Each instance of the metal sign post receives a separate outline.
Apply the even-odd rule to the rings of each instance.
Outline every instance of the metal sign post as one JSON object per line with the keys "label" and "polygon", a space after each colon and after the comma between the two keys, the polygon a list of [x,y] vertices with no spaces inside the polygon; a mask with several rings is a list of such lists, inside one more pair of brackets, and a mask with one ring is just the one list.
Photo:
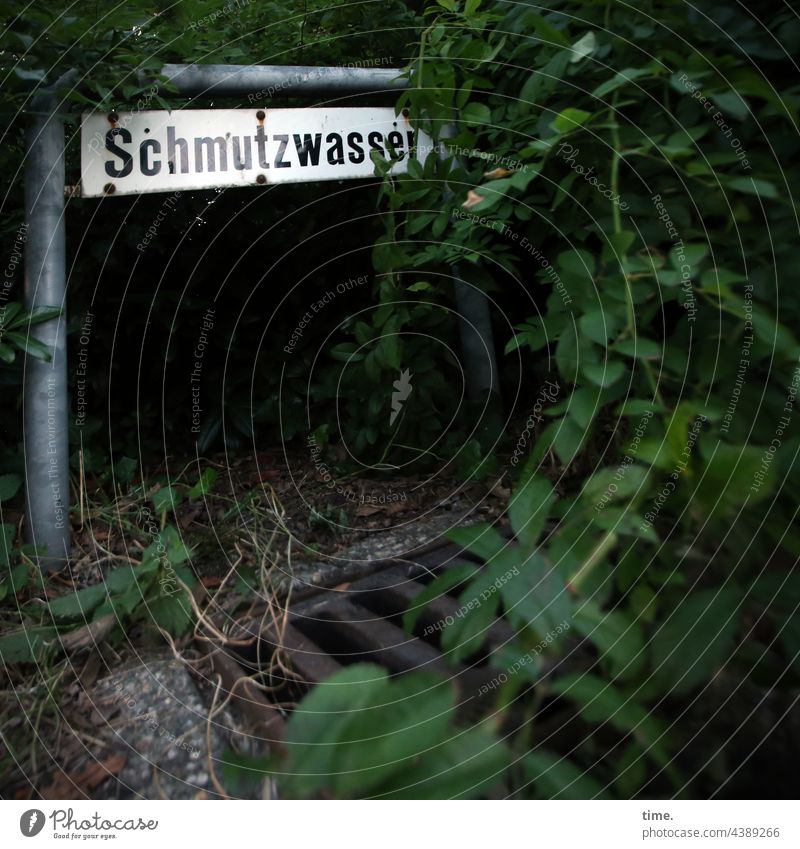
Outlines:
{"label": "metal sign post", "polygon": [[[24,366],[23,448],[25,464],[28,524],[28,539],[40,550],[39,563],[45,571],[61,568],[68,559],[70,545],[68,451],[68,399],[66,349],[66,315],[64,311],[59,317],[30,327],[28,332],[47,347],[52,358],[49,363],[26,355]],[[61,103],[54,93],[46,93],[34,98],[26,139],[25,198],[27,232],[24,281],[25,303],[28,310],[44,306],[65,306],[66,257],[64,206],[65,167],[64,162],[64,127],[60,113]]]}
{"label": "metal sign post", "polygon": [[[396,91],[408,86],[399,69],[326,67],[191,65],[166,64],[161,70],[182,96],[193,97],[247,96],[253,107],[239,110],[180,110],[119,115],[93,115],[82,127],[83,142],[96,156],[86,165],[83,181],[86,196],[280,182],[374,176],[369,150],[383,150],[396,173],[404,171],[413,152],[407,122],[390,108],[338,108],[258,110],[259,103],[280,96],[319,94],[341,96]],[[61,306],[62,316],[31,328],[31,332],[47,346],[53,358],[47,363],[25,357],[24,439],[29,540],[40,549],[39,562],[44,571],[62,569],[69,557],[68,397],[66,351],[66,270],[64,204],[64,135],[57,85],[36,97],[28,130],[25,181],[27,233],[25,291],[26,307]],[[479,392],[498,391],[487,299],[480,291],[468,287],[456,276],[456,294],[462,322],[468,385]],[[476,366],[476,332],[489,356],[489,365]],[[427,155],[431,150],[430,139],[418,133],[415,143]],[[75,72],[70,72],[58,82],[63,83]]]}

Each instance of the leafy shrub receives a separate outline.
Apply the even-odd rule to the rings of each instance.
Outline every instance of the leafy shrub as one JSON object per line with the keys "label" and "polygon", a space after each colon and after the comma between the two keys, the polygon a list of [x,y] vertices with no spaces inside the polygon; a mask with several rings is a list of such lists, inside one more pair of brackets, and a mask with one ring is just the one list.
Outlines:
{"label": "leafy shrub", "polygon": [[487,724],[458,730],[454,725],[454,691],[452,685],[434,674],[415,672],[390,680],[383,668],[368,664],[357,664],[347,667],[313,690],[292,713],[285,737],[289,760],[279,766],[281,793],[287,798],[308,798],[319,794],[327,798],[474,798],[496,785],[507,764],[508,753]]}
{"label": "leafy shrub", "polygon": [[[759,680],[796,686],[797,629],[785,629],[787,605],[766,602],[767,585],[796,595],[797,575],[764,563],[766,551],[799,548],[786,496],[797,483],[796,453],[800,445],[794,413],[800,350],[793,327],[798,305],[791,274],[796,220],[781,187],[798,174],[797,95],[777,82],[800,33],[789,12],[771,15],[768,26],[723,3],[692,10],[677,2],[659,3],[651,18],[614,4],[554,3],[546,12],[521,3],[442,0],[432,7],[411,70],[412,85],[399,101],[416,125],[448,145],[450,161],[433,161],[384,187],[393,215],[379,246],[387,274],[414,272],[431,280],[459,261],[481,286],[504,284],[513,332],[504,340],[507,360],[519,363],[524,411],[547,379],[567,389],[539,418],[534,446],[517,471],[517,489],[508,511],[518,540],[510,546],[490,527],[453,535],[489,563],[463,591],[462,601],[477,597],[514,563],[521,573],[442,633],[443,646],[455,660],[471,656],[495,615],[503,615],[518,632],[510,657],[529,652],[561,617],[592,647],[596,664],[574,673],[559,668],[572,652],[568,639],[546,645],[556,669],[543,680],[535,663],[504,685],[497,704],[506,705],[534,680],[541,699],[573,705],[592,732],[576,750],[533,752],[537,774],[563,763],[563,777],[584,775],[619,794],[674,792],[683,781],[673,760],[687,733],[671,722],[668,703],[704,692],[719,673],[737,680],[753,675],[755,657],[775,651],[774,665],[759,667]],[[596,735],[616,738],[610,763],[591,766]],[[465,575],[441,578],[426,591],[431,598]],[[737,53],[725,49],[720,31],[736,35]],[[766,630],[759,638],[744,625],[755,616]],[[545,469],[558,488],[557,500],[541,477]],[[553,774],[533,783],[542,793]],[[429,230],[435,239],[418,240],[420,230]]]}

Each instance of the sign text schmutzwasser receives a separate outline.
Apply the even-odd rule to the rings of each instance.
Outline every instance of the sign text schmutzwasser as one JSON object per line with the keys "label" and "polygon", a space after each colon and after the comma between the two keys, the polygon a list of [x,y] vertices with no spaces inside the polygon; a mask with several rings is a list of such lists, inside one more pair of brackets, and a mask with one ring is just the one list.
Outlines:
{"label": "sign text schmutzwasser", "polygon": [[392,173],[405,173],[410,157],[423,161],[432,148],[430,137],[414,131],[405,117],[396,115],[392,107],[358,108],[187,110],[85,115],[82,124],[82,196],[94,197],[106,194],[132,194],[180,190],[374,177],[375,171],[372,150],[392,162]]}

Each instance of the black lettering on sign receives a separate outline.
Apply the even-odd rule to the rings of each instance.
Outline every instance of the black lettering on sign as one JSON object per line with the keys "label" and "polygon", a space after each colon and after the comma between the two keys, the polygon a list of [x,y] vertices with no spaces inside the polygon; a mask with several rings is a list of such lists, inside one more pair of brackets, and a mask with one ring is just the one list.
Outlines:
{"label": "black lettering on sign", "polygon": [[403,158],[405,154],[403,149],[404,145],[402,134],[398,131],[391,131],[387,137],[387,147],[391,159],[397,161]]}
{"label": "black lettering on sign", "polygon": [[408,144],[409,157],[416,157],[416,148],[414,144],[414,132],[410,130],[406,132]]}
{"label": "black lettering on sign", "polygon": [[206,151],[207,163],[207,170],[209,173],[217,171],[213,145],[217,145],[219,154],[219,170],[223,172],[228,170],[226,145],[225,140],[221,135],[212,139],[211,137],[195,138],[195,170],[198,174],[203,172],[203,147]]}
{"label": "black lettering on sign", "polygon": [[327,152],[327,160],[330,165],[339,165],[344,164],[344,155],[343,140],[341,135],[337,133],[329,133],[326,138],[326,143],[330,145]]}
{"label": "black lettering on sign", "polygon": [[299,134],[294,134],[293,138],[297,153],[300,166],[306,167],[309,163],[309,157],[312,166],[317,166],[319,163],[321,144],[321,134],[317,133],[313,137],[309,134],[305,134],[302,139]]}
{"label": "black lettering on sign", "polygon": [[289,136],[287,135],[273,135],[273,140],[279,141],[280,143],[275,159],[275,168],[282,168],[291,167],[291,163],[283,160],[284,155],[288,144]]}
{"label": "black lettering on sign", "polygon": [[382,156],[386,155],[382,144],[383,138],[382,133],[375,131],[368,134],[368,142],[371,149],[379,152]]}
{"label": "black lettering on sign", "polygon": [[[239,137],[233,137],[233,162],[235,170],[250,170],[252,166],[251,136],[243,136],[241,141]],[[244,143],[244,157],[242,160],[240,145]]]}
{"label": "black lettering on sign", "polygon": [[154,159],[151,165],[149,154],[150,150],[154,154],[159,154],[161,151],[161,143],[156,139],[152,138],[144,141],[140,146],[140,169],[143,175],[148,176],[155,176],[161,171],[161,160]]}
{"label": "black lettering on sign", "polygon": [[267,138],[264,132],[264,127],[260,125],[257,129],[255,137],[256,141],[258,155],[259,167],[264,169],[269,168],[269,164],[267,160],[266,149]]}
{"label": "black lettering on sign", "polygon": [[175,130],[175,126],[167,126],[167,156],[170,174],[176,174],[176,147],[180,152],[180,169],[181,173],[189,173],[189,162],[188,143],[186,139],[182,138],[176,138]]}
{"label": "black lettering on sign", "polygon": [[130,144],[132,140],[131,134],[127,129],[118,127],[107,131],[105,145],[106,149],[119,157],[122,161],[123,165],[119,168],[115,162],[105,162],[105,170],[108,176],[116,178],[125,177],[131,173],[133,159],[130,153],[117,145],[114,140],[115,136],[120,136],[124,144]]}
{"label": "black lettering on sign", "polygon": [[363,137],[361,133],[355,132],[351,132],[347,137],[347,141],[350,148],[348,156],[351,163],[358,164],[365,160],[365,154],[361,145],[363,144]]}

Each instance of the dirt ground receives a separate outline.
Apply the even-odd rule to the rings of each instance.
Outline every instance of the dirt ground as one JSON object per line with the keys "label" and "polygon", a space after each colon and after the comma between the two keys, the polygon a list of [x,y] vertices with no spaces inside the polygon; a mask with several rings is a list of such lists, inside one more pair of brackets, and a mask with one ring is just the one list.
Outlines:
{"label": "dirt ground", "polygon": [[[49,578],[38,603],[100,582],[109,571],[124,563],[137,563],[153,537],[153,521],[175,526],[191,550],[190,567],[199,579],[198,597],[215,593],[226,580],[226,595],[218,597],[217,611],[234,618],[251,604],[246,583],[233,586],[232,575],[249,575],[258,592],[286,595],[291,587],[320,577],[333,586],[339,565],[397,557],[442,538],[451,528],[466,523],[500,521],[511,489],[503,472],[481,482],[464,482],[447,475],[384,478],[332,475],[330,467],[301,450],[288,457],[281,448],[234,458],[218,455],[199,463],[170,463],[153,471],[148,480],[183,469],[175,489],[187,491],[205,469],[215,469],[216,481],[202,497],[185,497],[161,517],[153,517],[152,497],[160,485],[144,485],[135,476],[127,485],[88,478],[78,482],[74,496],[72,561],[67,571]],[[95,631],[86,623],[70,646],[39,666],[12,665],[0,696],[0,796],[17,798],[200,797],[220,795],[220,780],[214,767],[226,750],[248,749],[248,738],[229,711],[218,716],[212,677],[191,634],[165,645],[163,635],[139,622],[120,636]],[[18,610],[4,608],[1,627],[5,632],[26,622]],[[21,602],[35,603],[32,590],[23,592]]]}

